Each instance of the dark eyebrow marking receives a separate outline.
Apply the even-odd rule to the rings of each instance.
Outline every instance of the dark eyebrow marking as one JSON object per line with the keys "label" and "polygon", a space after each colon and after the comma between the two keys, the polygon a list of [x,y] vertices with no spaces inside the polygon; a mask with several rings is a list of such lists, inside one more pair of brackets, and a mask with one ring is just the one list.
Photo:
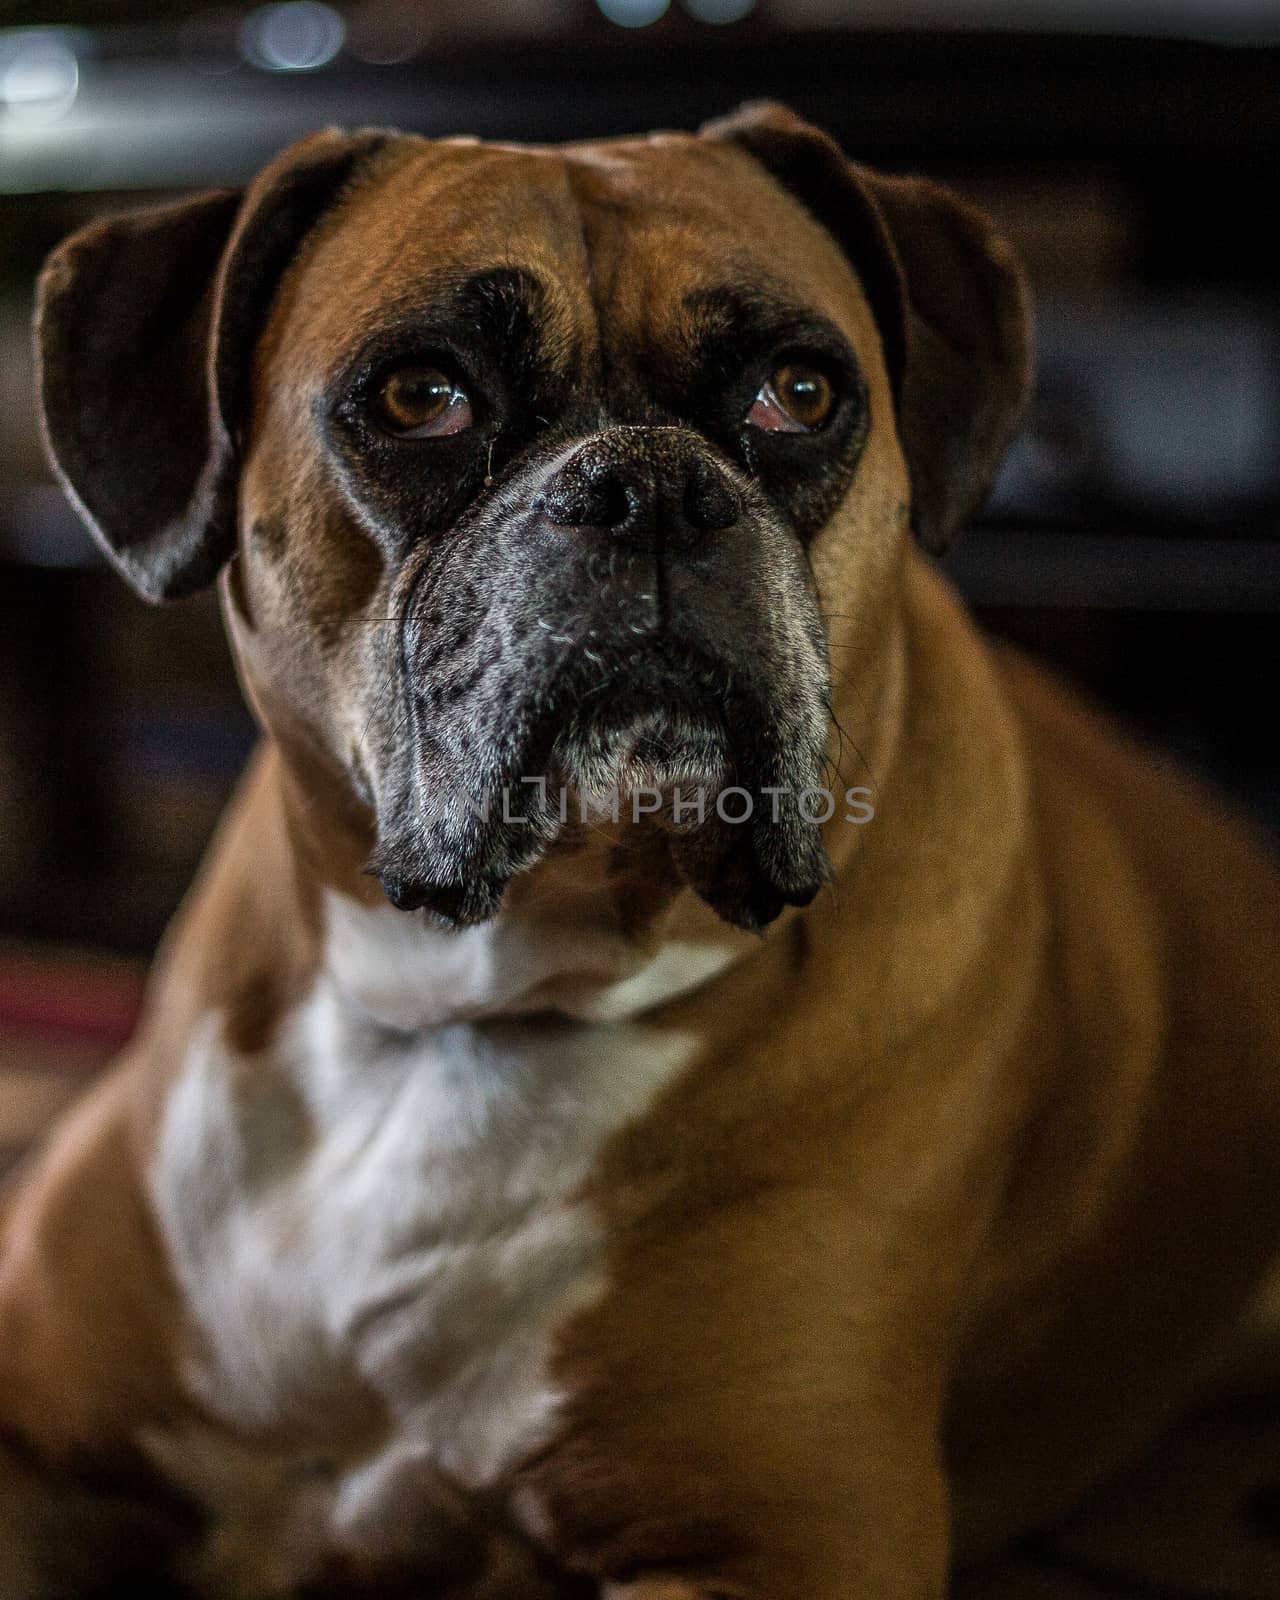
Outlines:
{"label": "dark eyebrow marking", "polygon": [[560,341],[554,337],[548,312],[550,298],[540,279],[526,268],[492,268],[471,275],[445,294],[436,310],[436,320],[444,320],[477,344],[502,372],[505,380],[513,389],[526,391],[543,387],[554,379]]}
{"label": "dark eyebrow marking", "polygon": [[491,267],[463,277],[442,277],[425,285],[419,298],[421,311],[404,318],[397,330],[386,330],[379,339],[425,342],[436,339],[448,344],[456,343],[494,359],[515,376],[541,369],[546,363],[545,340],[548,300],[546,288],[535,274],[523,267]]}
{"label": "dark eyebrow marking", "polygon": [[556,301],[536,274],[520,266],[494,266],[463,274],[439,274],[421,283],[411,293],[400,296],[389,319],[367,337],[347,365],[337,373],[331,389],[340,405],[342,396],[360,391],[391,365],[416,356],[452,354],[481,379],[492,383],[498,375],[507,391],[525,395],[561,384],[574,372],[579,357],[571,330],[556,312]]}
{"label": "dark eyebrow marking", "polygon": [[570,387],[583,376],[583,351],[556,298],[533,271],[519,267],[495,267],[472,274],[446,293],[438,310],[457,331],[465,329],[493,368],[499,370],[506,390],[548,412],[565,404]]}
{"label": "dark eyebrow marking", "polygon": [[527,340],[531,333],[536,333],[539,317],[544,313],[547,299],[545,288],[535,274],[525,268],[492,268],[473,274],[442,295],[437,310],[450,312],[453,319],[471,325],[479,336],[491,344],[499,346]]}
{"label": "dark eyebrow marking", "polygon": [[730,285],[702,287],[686,296],[683,303],[693,343],[692,353],[712,358],[718,351],[735,358],[747,353],[790,342],[805,344],[844,362],[855,360],[847,339],[829,319],[799,301],[780,292]]}

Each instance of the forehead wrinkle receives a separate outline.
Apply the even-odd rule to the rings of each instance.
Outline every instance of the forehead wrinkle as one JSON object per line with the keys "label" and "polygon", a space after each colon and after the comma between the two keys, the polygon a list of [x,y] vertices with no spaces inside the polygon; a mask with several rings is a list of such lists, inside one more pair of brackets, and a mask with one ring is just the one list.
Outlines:
{"label": "forehead wrinkle", "polygon": [[[551,250],[532,273],[543,289],[545,307],[558,313],[559,328],[542,330],[553,333],[557,355],[566,366],[571,358],[575,331],[582,356],[589,360],[599,349],[599,326],[592,288],[593,266],[568,163],[540,152],[537,158],[542,173],[553,172],[557,180],[554,190],[540,187],[528,188],[519,199],[541,213]],[[503,264],[530,271],[526,262],[517,258],[510,234],[506,246],[509,255]]]}
{"label": "forehead wrinkle", "polygon": [[[597,330],[602,404],[610,411],[638,397],[636,360],[653,341],[667,336],[688,254],[681,246],[680,233],[696,233],[706,213],[688,202],[652,163],[653,145],[647,140],[608,143],[605,147],[578,147],[571,149],[571,177],[588,264],[588,288]],[[674,249],[667,239],[670,234],[677,236]]]}
{"label": "forehead wrinkle", "polygon": [[584,163],[578,160],[565,160],[564,167],[567,186],[572,196],[577,226],[586,301],[592,323],[592,347],[595,353],[597,382],[602,378],[606,357],[606,307],[613,307],[613,290],[617,272],[618,234],[612,204],[600,195]]}

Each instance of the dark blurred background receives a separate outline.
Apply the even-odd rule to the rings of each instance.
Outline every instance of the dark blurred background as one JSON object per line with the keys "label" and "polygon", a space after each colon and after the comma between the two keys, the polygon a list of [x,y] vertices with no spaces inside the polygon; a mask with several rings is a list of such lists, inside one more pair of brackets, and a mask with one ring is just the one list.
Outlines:
{"label": "dark blurred background", "polygon": [[252,740],[209,597],[149,611],[105,571],[44,468],[33,418],[28,329],[32,279],[46,250],[92,215],[203,185],[241,181],[291,137],[327,122],[543,140],[695,123],[748,97],[778,96],[828,128],[865,161],[946,177],[995,212],[1029,264],[1038,299],[1039,390],[1034,412],[987,512],[946,563],[991,628],[1057,662],[1130,720],[1220,782],[1263,819],[1280,820],[1276,611],[1280,604],[1280,246],[1275,224],[1280,126],[1280,0],[631,0],[370,0],[199,10],[155,0],[38,0],[0,6],[0,938],[148,953],[177,902]]}

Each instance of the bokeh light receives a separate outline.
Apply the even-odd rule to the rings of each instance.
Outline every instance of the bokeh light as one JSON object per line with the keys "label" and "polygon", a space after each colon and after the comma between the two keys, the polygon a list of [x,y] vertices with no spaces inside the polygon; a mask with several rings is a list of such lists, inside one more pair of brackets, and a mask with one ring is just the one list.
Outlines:
{"label": "bokeh light", "polygon": [[283,0],[254,11],[246,19],[241,32],[241,44],[248,59],[257,66],[275,71],[313,71],[330,63],[341,52],[346,36],[346,27],[342,17],[335,9],[317,0]]}

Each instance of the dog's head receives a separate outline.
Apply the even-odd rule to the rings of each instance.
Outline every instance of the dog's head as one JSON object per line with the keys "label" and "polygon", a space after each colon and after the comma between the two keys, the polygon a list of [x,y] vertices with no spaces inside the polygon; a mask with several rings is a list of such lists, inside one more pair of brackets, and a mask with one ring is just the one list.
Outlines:
{"label": "dog's head", "polygon": [[[689,883],[729,921],[756,927],[818,891],[827,869],[821,829],[798,799],[824,783],[832,719],[830,652],[875,631],[910,527],[934,551],[981,500],[1021,411],[1027,377],[1024,295],[1011,256],[976,212],[931,183],[879,177],[849,162],[828,139],[780,108],[759,107],[687,135],[534,150],[372,133],[321,133],[288,150],[242,193],[220,192],[89,226],[54,253],[41,282],[38,335],[43,410],[52,458],[109,557],[144,596],[176,598],[223,575],[227,612],[243,675],[260,715],[287,752],[347,788],[371,818],[372,865],[392,901],[466,924],[493,914],[509,881],[569,829],[642,785],[663,796],[648,825],[662,834],[673,884]],[[711,803],[731,785],[754,798],[751,821]]]}

